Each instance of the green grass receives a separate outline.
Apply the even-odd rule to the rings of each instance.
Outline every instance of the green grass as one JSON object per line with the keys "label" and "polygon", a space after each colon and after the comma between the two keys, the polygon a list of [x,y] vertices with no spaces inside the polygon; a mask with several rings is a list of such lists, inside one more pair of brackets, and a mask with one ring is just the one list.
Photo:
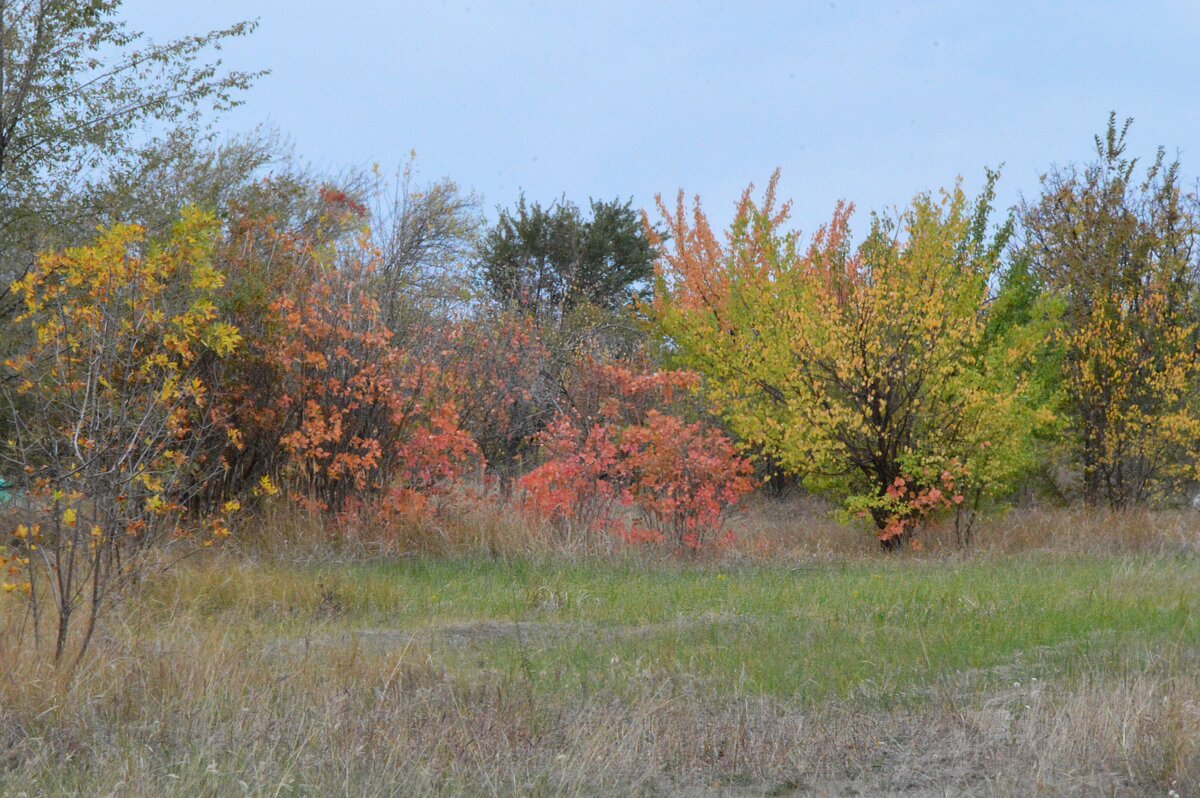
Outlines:
{"label": "green grass", "polygon": [[1104,558],[1028,556],[957,561],[894,558],[797,569],[765,565],[701,566],[667,562],[426,560],[398,564],[238,567],[185,570],[156,592],[164,614],[178,615],[180,600],[198,624],[226,626],[232,633],[269,644],[369,646],[420,652],[429,661],[463,679],[496,675],[528,684],[535,692],[620,691],[623,684],[647,673],[684,678],[718,694],[731,691],[797,699],[803,702],[855,699],[875,704],[915,701],[949,680],[990,688],[1033,678],[1064,680],[1099,672],[1119,674],[1144,667],[1149,658],[1193,657],[1200,637],[1200,563],[1186,558]]}

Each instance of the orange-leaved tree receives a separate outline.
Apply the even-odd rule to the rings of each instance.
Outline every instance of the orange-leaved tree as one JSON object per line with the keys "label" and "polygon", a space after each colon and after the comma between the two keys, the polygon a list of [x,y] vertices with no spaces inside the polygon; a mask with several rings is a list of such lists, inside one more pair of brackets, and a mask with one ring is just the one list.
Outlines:
{"label": "orange-leaved tree", "polygon": [[282,380],[276,405],[281,423],[279,443],[287,455],[292,486],[327,509],[339,510],[352,495],[384,494],[399,507],[420,507],[425,494],[455,477],[477,452],[476,446],[459,424],[458,407],[444,373],[437,363],[419,361],[393,344],[393,334],[382,322],[379,307],[368,291],[363,272],[371,267],[370,250],[362,251],[363,259],[349,259],[338,269],[324,269],[302,294],[285,296],[274,305],[280,320],[280,337],[265,357]]}
{"label": "orange-leaved tree", "polygon": [[[427,497],[474,458],[475,446],[459,423],[451,378],[436,358],[405,349],[385,323],[376,296],[379,253],[366,229],[366,209],[352,195],[333,187],[305,187],[304,215],[275,215],[256,205],[232,209],[217,256],[228,278],[217,301],[246,337],[243,347],[220,365],[221,405],[235,431],[228,439],[209,441],[230,466],[203,501],[210,506],[261,493],[264,478],[310,509],[338,512],[367,503],[382,509],[419,510]],[[437,336],[413,334],[427,341]]]}
{"label": "orange-leaved tree", "polygon": [[235,469],[224,489],[235,496],[253,488],[264,475],[280,481],[292,497],[319,510],[337,512],[370,499],[390,509],[420,510],[427,495],[455,476],[476,456],[476,445],[460,426],[452,376],[438,359],[403,349],[384,321],[372,288],[379,253],[362,231],[347,235],[347,229],[363,211],[340,192],[324,191],[319,223],[299,230],[279,229],[270,218],[245,218],[232,227],[222,250],[231,279],[223,299],[230,315],[246,333],[246,345],[227,365],[224,396],[231,423],[239,432],[225,454]]}

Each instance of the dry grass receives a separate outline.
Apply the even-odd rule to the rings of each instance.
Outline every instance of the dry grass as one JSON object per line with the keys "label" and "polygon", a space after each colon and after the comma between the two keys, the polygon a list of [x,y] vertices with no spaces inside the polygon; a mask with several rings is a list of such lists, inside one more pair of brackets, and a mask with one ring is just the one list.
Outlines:
{"label": "dry grass", "polygon": [[[1092,555],[1164,554],[1200,551],[1200,513],[1184,510],[1165,511],[1133,510],[1120,512],[1078,506],[1073,508],[1019,508],[979,519],[972,544],[964,549],[955,543],[952,524],[946,523],[921,530],[919,536],[928,557],[964,557],[1050,553]],[[783,502],[758,499],[732,521],[740,539],[734,550],[752,557],[796,559],[830,559],[872,557],[879,555],[879,547],[868,528],[852,528],[834,521],[832,506],[810,497],[794,497]]]}
{"label": "dry grass", "polygon": [[1002,516],[984,521],[979,532],[977,547],[981,553],[1012,554],[1028,552],[1062,552],[1095,555],[1116,555],[1194,553],[1200,551],[1200,513],[1193,511],[1164,511],[1134,510],[1122,512],[1081,508],[1045,510],[1014,510]]}
{"label": "dry grass", "polygon": [[[581,530],[562,529],[538,521],[501,502],[476,500],[446,503],[429,518],[334,524],[281,502],[250,520],[238,537],[238,546],[247,553],[291,562],[336,559],[351,561],[416,556],[481,556],[498,559],[546,556],[569,560],[585,557],[627,555],[630,549],[613,538],[597,539]],[[956,545],[951,524],[936,525],[920,531],[924,555],[937,558],[1048,553],[1095,555],[1165,554],[1200,551],[1200,514],[1194,511],[1108,510],[1077,507],[1066,509],[1014,509],[979,521],[969,548]],[[831,504],[803,495],[780,500],[754,496],[726,522],[736,537],[734,544],[704,552],[700,558],[779,562],[823,562],[884,556],[870,528],[837,522]],[[637,557],[662,557],[664,550],[641,546],[635,552]]]}
{"label": "dry grass", "polygon": [[388,518],[371,517],[331,520],[322,515],[307,512],[293,504],[281,501],[269,505],[243,524],[233,544],[245,553],[289,562],[324,561],[331,557],[351,561],[420,556],[451,556],[474,555],[500,559],[548,554],[563,558],[614,553],[617,548],[615,540],[595,540],[577,530],[559,530],[546,523],[539,522],[505,502],[470,495],[446,497],[427,517],[414,519],[401,516]]}
{"label": "dry grass", "polygon": [[530,684],[497,676],[469,683],[439,669],[418,645],[386,653],[355,649],[282,653],[238,642],[236,632],[198,634],[184,625],[151,639],[125,633],[109,638],[88,667],[66,685],[28,662],[18,662],[24,685],[5,684],[0,722],[0,790],[6,795],[561,795],[700,795],[970,794],[1141,795],[1173,789],[1186,797],[1200,782],[1200,677],[1159,667],[1123,678],[1097,674],[1069,691],[1039,683],[984,697],[941,684],[936,698],[914,709],[866,709],[847,702],[806,708],[782,700],[743,695],[713,697],[695,683],[646,671],[620,691],[565,695],[546,702]]}
{"label": "dry grass", "polygon": [[[664,667],[657,655],[614,661],[588,679],[550,683],[555,638],[448,648],[400,613],[408,599],[383,592],[388,578],[375,573],[353,598],[355,564],[332,586],[318,583],[333,564],[416,558],[452,571],[447,555],[518,564],[532,557],[563,574],[546,595],[588,596],[576,583],[583,568],[604,573],[628,554],[557,536],[506,510],[479,506],[420,524],[335,537],[322,522],[277,508],[258,522],[224,558],[187,562],[178,576],[115,610],[82,669],[68,676],[52,669],[14,635],[15,614],[0,624],[0,795],[179,795],[960,795],[1200,795],[1200,651],[1195,648],[1191,585],[1174,606],[1153,590],[1130,604],[1167,629],[1180,617],[1179,642],[1144,642],[1089,666],[1086,651],[1065,670],[1047,669],[1038,681],[1004,663],[975,672],[925,662],[926,669],[883,695],[853,693],[806,701],[739,682],[714,684],[683,650],[671,654],[678,667]],[[878,571],[884,580],[940,573],[939,560],[970,574],[1020,573],[1023,563],[1065,559],[1115,562],[1108,592],[1134,591],[1160,573],[1159,588],[1192,572],[1200,525],[1192,514],[1020,511],[986,522],[971,553],[955,550],[944,532],[929,531],[925,552],[884,555],[867,532],[838,526],[810,505],[794,502],[752,507],[738,519],[740,543],[699,563],[656,552],[631,585],[660,579],[663,595],[691,596],[698,571],[709,585],[717,571],[751,581],[770,562],[776,574],[846,581],[847,597]],[[575,606],[543,608],[543,594],[519,589],[544,623],[579,629]],[[395,614],[394,632],[372,645],[363,634],[325,634],[367,618],[374,629]],[[461,621],[431,610],[426,623],[445,630]],[[761,616],[759,627],[769,632],[784,606]],[[839,618],[836,597],[812,618]],[[761,609],[746,603],[726,609],[738,618]],[[664,646],[685,646],[687,635],[663,634]],[[763,657],[787,656],[789,637]],[[464,618],[483,612],[459,603]],[[1019,580],[1013,589],[1040,600]]]}

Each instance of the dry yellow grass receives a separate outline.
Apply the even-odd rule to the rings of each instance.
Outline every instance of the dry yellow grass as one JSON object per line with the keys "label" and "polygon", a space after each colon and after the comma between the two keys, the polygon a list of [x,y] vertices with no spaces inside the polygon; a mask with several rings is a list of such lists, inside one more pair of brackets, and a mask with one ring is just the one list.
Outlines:
{"label": "dry yellow grass", "polygon": [[[494,558],[540,556],[567,558],[621,554],[625,548],[612,537],[598,540],[577,530],[561,530],[537,521],[508,506],[492,502],[472,502],[466,505],[449,504],[429,519],[418,522],[398,519],[389,524],[337,525],[281,502],[244,525],[235,545],[250,553],[292,560],[344,558],[481,555]],[[920,530],[925,556],[956,558],[1038,552],[1101,555],[1146,554],[1200,551],[1200,514],[1194,511],[1110,510],[1081,508],[1015,509],[980,520],[969,548],[957,546],[949,524]],[[737,538],[732,545],[701,555],[705,558],[729,558],[768,561],[813,561],[880,556],[879,545],[868,527],[851,527],[836,521],[831,506],[813,497],[795,496],[782,501],[755,496],[727,521]],[[661,556],[662,551],[642,546],[637,556]]]}
{"label": "dry yellow grass", "polygon": [[433,665],[420,646],[386,653],[353,648],[288,652],[238,642],[236,631],[198,634],[185,623],[152,638],[122,632],[107,639],[87,667],[65,685],[27,661],[9,661],[25,684],[5,683],[0,718],[0,787],[5,795],[219,796],[246,795],[834,795],[849,794],[1098,795],[1193,794],[1200,777],[1200,676],[1154,671],[1117,679],[1097,673],[1069,691],[1035,684],[984,697],[957,694],[951,684],[919,708],[867,709],[843,702],[807,709],[782,700],[745,694],[713,698],[694,684],[646,672],[619,694],[604,692],[545,700],[520,679],[461,680]]}

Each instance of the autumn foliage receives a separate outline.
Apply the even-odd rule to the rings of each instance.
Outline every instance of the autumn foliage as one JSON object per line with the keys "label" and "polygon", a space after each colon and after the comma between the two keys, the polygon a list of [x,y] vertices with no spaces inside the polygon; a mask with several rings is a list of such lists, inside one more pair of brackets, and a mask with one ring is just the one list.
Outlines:
{"label": "autumn foliage", "polygon": [[1022,253],[1044,295],[1058,304],[1061,321],[1056,330],[1063,410],[1072,431],[1066,452],[1082,472],[1083,500],[1119,509],[1162,499],[1195,484],[1200,476],[1200,408],[1196,402],[1200,385],[1200,263],[1200,198],[1183,190],[1178,163],[1167,163],[1162,150],[1140,176],[1136,159],[1125,156],[1128,122],[1120,128],[1112,117],[1105,135],[1096,137],[1096,161],[1083,168],[1056,169],[1043,179],[1044,196],[1022,208],[1027,241]]}
{"label": "autumn foliage", "polygon": [[203,545],[228,535],[227,517],[241,508],[233,498],[199,518],[189,511],[193,499],[219,478],[225,464],[211,454],[210,437],[225,435],[227,427],[212,374],[214,366],[240,346],[240,333],[218,315],[216,299],[225,281],[213,258],[218,229],[212,216],[189,211],[162,243],[148,245],[140,228],[122,225],[103,232],[93,245],[46,255],[13,287],[24,305],[18,323],[30,329],[30,347],[6,364],[10,374],[6,394],[16,427],[3,455],[11,472],[24,475],[23,511],[10,552],[0,555],[10,569],[3,588],[23,591],[36,618],[42,612],[55,618],[54,659],[63,659],[73,619],[83,614],[85,649],[99,614],[122,583],[138,579],[155,545],[189,531]]}
{"label": "autumn foliage", "polygon": [[[153,233],[129,224],[100,229],[91,245],[42,254],[30,272],[8,286],[18,306],[0,386],[10,410],[3,450],[4,478],[20,498],[4,508],[14,525],[0,556],[3,589],[55,622],[54,658],[64,659],[70,629],[82,619],[82,652],[105,605],[169,552],[213,545],[272,502],[297,505],[334,530],[438,529],[452,504],[486,500],[565,540],[600,550],[615,542],[695,552],[733,539],[733,512],[769,471],[835,500],[842,517],[862,520],[886,548],[920,547],[923,526],[952,522],[960,545],[969,544],[978,513],[1017,494],[1069,501],[1069,488],[1051,495],[1048,464],[1080,475],[1084,500],[1113,506],[1177,502],[1200,484],[1200,199],[1182,189],[1177,166],[1156,158],[1140,181],[1112,122],[1092,166],[1054,171],[1017,217],[993,225],[994,172],[974,199],[957,183],[853,230],[854,206],[845,202],[807,239],[794,229],[774,176],[760,196],[747,189],[725,231],[714,230],[699,201],[658,202],[661,223],[636,231],[628,204],[600,205],[590,238],[561,214],[519,213],[521,226],[492,236],[472,279],[456,275],[444,255],[469,251],[466,240],[447,241],[464,219],[393,218],[391,238],[372,232],[370,206],[352,189],[267,177],[215,215],[188,208],[170,230]],[[504,285],[536,285],[544,301],[530,302]],[[246,535],[271,534],[250,523]]]}
{"label": "autumn foliage", "polygon": [[310,227],[297,231],[278,228],[268,220],[248,219],[232,229],[224,247],[233,286],[225,299],[229,314],[242,329],[253,332],[225,372],[227,410],[233,430],[225,456],[232,466],[224,490],[241,493],[265,476],[279,481],[290,497],[315,511],[341,512],[348,503],[379,502],[392,510],[421,513],[428,497],[457,476],[477,455],[477,446],[460,425],[453,376],[438,362],[405,350],[383,321],[379,301],[370,288],[379,253],[360,233],[329,241],[330,232],[344,229],[363,212],[339,192],[322,193],[323,210]]}
{"label": "autumn foliage", "polygon": [[[850,206],[838,206],[831,221],[805,245],[787,226],[789,207],[776,202],[774,178],[759,203],[748,190],[724,239],[714,233],[698,203],[688,213],[681,195],[673,209],[659,203],[671,240],[661,262],[653,312],[686,365],[704,373],[707,397],[742,441],[761,448],[812,488],[841,498],[852,513],[869,515],[885,544],[907,535],[937,502],[945,486],[920,474],[958,473],[959,488],[995,493],[1007,490],[1035,450],[1028,437],[1042,423],[1035,404],[1027,398],[1023,365],[1035,353],[1035,334],[993,334],[989,321],[990,286],[1004,243],[1004,228],[992,239],[986,222],[991,185],[974,205],[958,187],[937,197],[921,195],[897,218],[877,217],[860,245],[850,243]],[[904,507],[894,493],[901,483],[912,498]]]}
{"label": "autumn foliage", "polygon": [[752,464],[739,456],[733,443],[724,435],[699,421],[689,422],[655,408],[669,408],[676,397],[697,385],[698,375],[682,371],[635,372],[624,365],[587,363],[577,381],[578,406],[560,415],[540,437],[546,461],[518,481],[530,509],[562,526],[574,526],[589,536],[608,532],[630,543],[665,542],[696,550],[717,536],[726,510],[753,489]]}
{"label": "autumn foliage", "polygon": [[399,505],[421,505],[421,495],[455,477],[476,452],[475,444],[459,426],[458,410],[437,367],[413,360],[393,344],[393,334],[380,322],[378,304],[366,291],[356,270],[369,268],[369,263],[355,262],[338,270],[325,270],[299,295],[286,295],[272,306],[279,319],[280,338],[264,353],[267,364],[280,376],[272,415],[279,420],[278,445],[284,457],[284,471],[292,488],[324,509],[340,509],[351,496],[386,494]]}
{"label": "autumn foliage", "polygon": [[549,373],[552,355],[531,318],[499,310],[462,321],[450,328],[447,343],[451,353],[444,365],[455,388],[461,425],[469,433],[492,472],[507,481],[532,457],[536,448],[535,438],[553,418],[552,406],[556,390]]}

